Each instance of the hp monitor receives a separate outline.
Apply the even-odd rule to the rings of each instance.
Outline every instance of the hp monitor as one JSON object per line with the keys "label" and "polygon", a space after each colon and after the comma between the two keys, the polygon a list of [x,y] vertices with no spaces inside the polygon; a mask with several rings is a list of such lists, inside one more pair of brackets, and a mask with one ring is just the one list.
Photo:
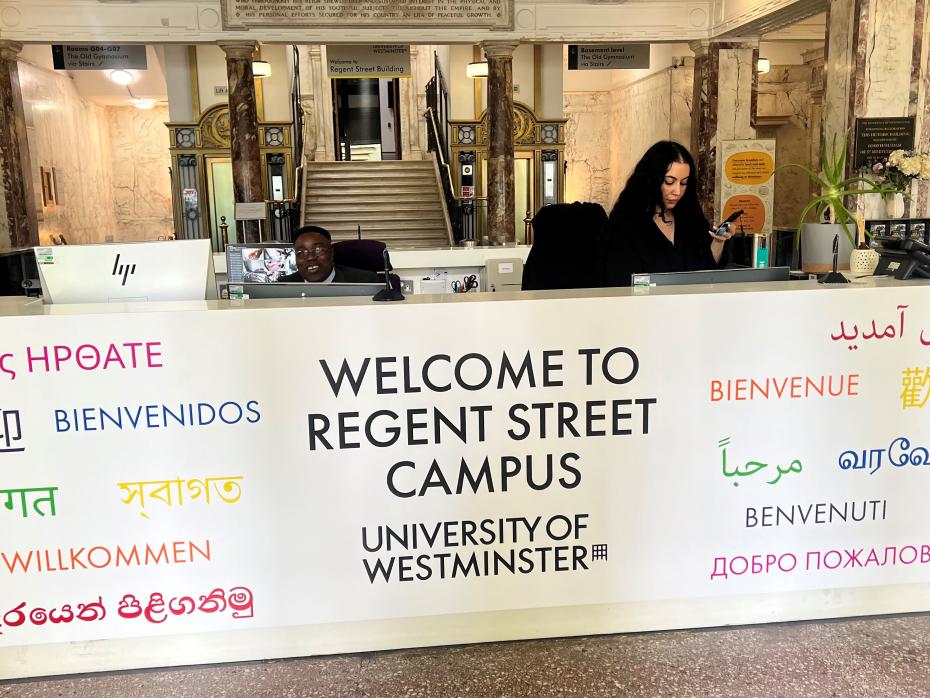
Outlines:
{"label": "hp monitor", "polygon": [[66,245],[34,248],[45,303],[94,303],[144,301],[168,301],[216,299],[216,291],[210,239],[197,239],[111,244]]}

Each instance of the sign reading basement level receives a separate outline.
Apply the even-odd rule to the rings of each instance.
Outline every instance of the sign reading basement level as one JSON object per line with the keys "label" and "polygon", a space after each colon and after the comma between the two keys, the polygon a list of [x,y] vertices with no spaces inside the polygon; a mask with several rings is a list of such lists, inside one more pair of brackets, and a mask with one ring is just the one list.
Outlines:
{"label": "sign reading basement level", "polygon": [[145,45],[140,44],[96,45],[90,44],[72,45],[52,45],[53,65],[56,70],[147,69],[147,65]]}
{"label": "sign reading basement level", "polygon": [[398,44],[362,44],[358,45],[327,45],[328,74],[330,78],[398,78],[411,76],[410,59],[410,50],[408,45]]}
{"label": "sign reading basement level", "polygon": [[569,70],[624,69],[648,69],[650,64],[650,44],[634,44],[625,44],[597,45],[569,45],[568,52],[568,64]]}

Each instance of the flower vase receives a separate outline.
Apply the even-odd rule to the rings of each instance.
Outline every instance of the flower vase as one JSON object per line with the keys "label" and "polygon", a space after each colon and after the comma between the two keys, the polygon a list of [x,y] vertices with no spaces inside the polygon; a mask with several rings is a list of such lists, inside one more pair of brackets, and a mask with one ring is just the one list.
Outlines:
{"label": "flower vase", "polygon": [[885,213],[887,218],[898,219],[903,217],[905,212],[905,204],[903,194],[899,192],[884,195]]}

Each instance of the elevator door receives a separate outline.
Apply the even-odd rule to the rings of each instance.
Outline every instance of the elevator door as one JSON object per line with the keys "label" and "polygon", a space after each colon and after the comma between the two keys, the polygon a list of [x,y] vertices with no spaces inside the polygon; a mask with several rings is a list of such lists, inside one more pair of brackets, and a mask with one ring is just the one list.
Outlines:
{"label": "elevator door", "polygon": [[[514,238],[517,244],[527,244],[525,218],[535,215],[535,185],[534,152],[514,152]],[[487,153],[484,153],[481,162],[481,171],[480,175],[483,195],[487,197],[489,192],[487,174]],[[486,219],[483,223],[484,235],[487,235]]]}
{"label": "elevator door", "polygon": [[399,79],[352,78],[348,79],[333,79],[333,113],[336,157],[340,160],[388,160],[401,159],[399,128]]}

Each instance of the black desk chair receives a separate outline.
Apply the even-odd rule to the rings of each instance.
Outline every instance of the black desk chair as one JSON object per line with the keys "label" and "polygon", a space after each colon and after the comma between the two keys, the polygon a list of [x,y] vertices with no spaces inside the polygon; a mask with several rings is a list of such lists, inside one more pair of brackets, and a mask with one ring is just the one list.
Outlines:
{"label": "black desk chair", "polygon": [[607,215],[601,204],[586,202],[551,204],[542,208],[533,219],[533,244],[524,266],[522,281],[522,290],[572,289],[596,287],[600,285],[601,264],[598,258],[600,232],[607,220]]}
{"label": "black desk chair", "polygon": [[[334,257],[334,263],[341,265],[374,272],[384,272],[383,251],[387,248],[383,241],[367,240],[346,240],[334,242],[332,246]],[[390,273],[391,286],[396,290],[400,290],[400,279],[396,274]]]}

